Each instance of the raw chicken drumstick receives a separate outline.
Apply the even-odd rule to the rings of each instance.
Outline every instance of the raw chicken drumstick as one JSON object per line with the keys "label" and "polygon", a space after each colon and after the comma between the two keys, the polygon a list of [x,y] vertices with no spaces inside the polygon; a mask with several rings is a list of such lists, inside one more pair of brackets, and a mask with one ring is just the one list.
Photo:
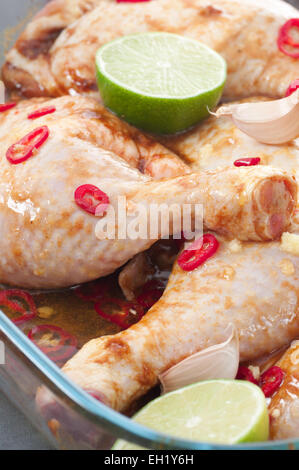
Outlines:
{"label": "raw chicken drumstick", "polygon": [[[138,323],[126,330],[114,335],[91,340],[64,366],[63,370],[75,383],[88,390],[94,390],[103,396],[103,401],[118,410],[124,410],[135,400],[158,382],[158,375],[191,354],[223,341],[227,324],[232,323],[236,328],[240,337],[240,361],[252,360],[270,352],[290,342],[299,334],[298,295],[299,258],[283,251],[279,242],[260,243],[227,241],[218,236],[220,244],[218,252],[197,269],[187,274],[176,263],[163,296]],[[44,412],[53,400],[43,388],[38,395],[38,401]]]}
{"label": "raw chicken drumstick", "polygon": [[[159,233],[154,237],[98,240],[95,233],[99,218],[83,210],[76,204],[74,194],[78,187],[87,184],[95,185],[110,198],[106,219],[112,206],[117,213],[118,197],[126,195],[128,222],[137,218],[131,212],[139,202],[148,205],[152,203],[179,204],[204,204],[204,222],[207,228],[245,239],[264,240],[278,237],[288,227],[297,196],[297,186],[294,178],[284,171],[271,168],[228,168],[210,172],[204,172],[155,181],[140,172],[137,167],[155,169],[156,174],[171,170],[185,170],[185,166],[160,145],[152,142],[105,111],[92,100],[75,97],[64,97],[49,102],[37,101],[21,104],[3,115],[0,122],[1,163],[0,170],[0,215],[1,239],[0,282],[7,284],[32,288],[56,288],[80,283],[112,273],[135,255],[149,248],[163,233]],[[48,126],[50,136],[34,153],[29,159],[19,164],[12,164],[6,157],[7,149],[39,126]],[[56,106],[56,112],[34,120],[27,119],[27,115],[45,106]],[[181,211],[176,217],[181,220]],[[96,234],[102,239],[98,229]]]}
{"label": "raw chicken drumstick", "polygon": [[[280,28],[291,18],[299,18],[298,10],[284,2],[276,0],[216,0],[212,2],[205,0],[154,0],[138,3],[118,3],[114,0],[99,0],[98,5],[64,30],[57,38],[49,50],[43,50],[46,37],[46,43],[50,35],[44,32],[51,20],[54,36],[63,25],[59,12],[59,4],[54,2],[54,6],[58,6],[57,15],[51,15],[51,3],[42,18],[35,19],[15,46],[8,54],[3,70],[3,78],[10,89],[29,97],[37,95],[57,96],[69,93],[95,93],[97,89],[95,77],[95,55],[98,48],[112,39],[128,34],[149,31],[165,31],[185,35],[203,42],[220,53],[228,62],[228,81],[224,94],[227,99],[234,99],[255,95],[283,96],[290,82],[298,77],[298,60],[286,55],[279,50],[277,43]],[[97,2],[85,1],[87,10]],[[31,38],[37,47],[32,48]],[[61,13],[66,9],[61,3]]]}

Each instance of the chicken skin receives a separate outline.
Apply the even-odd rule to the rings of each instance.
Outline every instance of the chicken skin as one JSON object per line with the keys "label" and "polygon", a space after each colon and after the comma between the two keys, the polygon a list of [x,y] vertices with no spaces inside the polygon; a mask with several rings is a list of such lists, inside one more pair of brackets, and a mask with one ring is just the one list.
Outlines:
{"label": "chicken skin", "polygon": [[[67,27],[59,35],[59,29],[68,23],[69,16],[61,22],[61,14],[51,15],[51,2],[42,17],[35,19],[7,56],[6,62],[3,68],[3,78],[9,89],[28,97],[35,96],[57,96],[68,93],[81,93],[92,94],[96,92],[95,65],[95,55],[98,48],[109,41],[123,35],[148,31],[165,31],[185,35],[203,42],[220,53],[228,62],[228,80],[224,95],[226,99],[236,99],[254,95],[283,96],[289,84],[298,74],[298,61],[284,54],[278,49],[277,42],[280,27],[289,19],[299,16],[298,11],[287,3],[276,0],[216,0],[212,2],[205,0],[154,0],[138,3],[119,3],[109,0],[87,1],[76,3],[78,11],[82,11],[86,3],[86,11],[97,3],[98,6]],[[44,47],[44,42],[49,43],[48,35],[43,32],[47,27],[51,17],[53,32],[58,36],[49,49]],[[61,11],[67,10],[70,2],[66,2],[66,7],[61,6]],[[32,49],[32,40],[37,47]],[[60,6],[56,0],[53,6]],[[77,4],[81,4],[81,10]]]}

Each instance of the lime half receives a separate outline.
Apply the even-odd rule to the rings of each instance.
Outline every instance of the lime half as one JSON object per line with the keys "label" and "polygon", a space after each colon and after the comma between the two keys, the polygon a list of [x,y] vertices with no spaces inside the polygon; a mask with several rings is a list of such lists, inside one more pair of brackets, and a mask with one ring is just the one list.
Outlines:
{"label": "lime half", "polygon": [[220,55],[202,43],[185,37],[169,33],[157,32],[125,36],[106,44],[97,51],[96,62],[98,85],[104,104],[119,116],[135,126],[150,132],[161,134],[169,134],[182,131],[194,125],[209,115],[209,109],[213,109],[220,99],[226,79],[226,63]]}
{"label": "lime half", "polygon": [[[134,421],[171,436],[189,440],[222,444],[234,444],[248,442],[267,441],[269,433],[269,421],[265,397],[260,388],[250,382],[234,380],[212,380],[197,383],[162,396],[149,403],[134,416]],[[113,447],[114,450],[127,450],[140,449],[142,448],[122,440],[118,440]]]}

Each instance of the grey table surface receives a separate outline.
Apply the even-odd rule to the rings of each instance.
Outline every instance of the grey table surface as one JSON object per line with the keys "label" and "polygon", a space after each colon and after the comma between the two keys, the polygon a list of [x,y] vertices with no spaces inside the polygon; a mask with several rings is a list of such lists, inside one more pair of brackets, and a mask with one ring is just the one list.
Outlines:
{"label": "grey table surface", "polygon": [[[52,449],[49,443],[43,438],[39,432],[35,430],[21,412],[15,408],[0,391],[0,450],[48,450]],[[4,52],[14,40],[14,35],[19,33],[24,27],[24,22],[29,21],[29,17],[33,15],[42,5],[46,3],[46,0],[0,0],[0,65],[3,61]],[[20,26],[13,32],[16,34],[10,34],[10,28],[16,25]]]}
{"label": "grey table surface", "polygon": [[[21,412],[14,407],[0,391],[0,450],[48,450],[52,449],[48,442],[41,436],[39,432],[35,430]],[[10,3],[13,8],[9,8],[6,0],[5,1],[6,24],[14,24],[16,16],[15,11],[17,10],[12,6],[18,2],[18,11],[19,21],[25,13],[25,2],[18,0],[11,0]],[[36,9],[38,5],[46,2],[43,0],[29,0],[32,10]],[[289,3],[299,7],[299,0],[289,0]],[[0,0],[0,9],[1,11],[4,4],[4,0]],[[0,46],[0,56],[4,53]],[[11,23],[9,23],[9,19],[11,19]]]}

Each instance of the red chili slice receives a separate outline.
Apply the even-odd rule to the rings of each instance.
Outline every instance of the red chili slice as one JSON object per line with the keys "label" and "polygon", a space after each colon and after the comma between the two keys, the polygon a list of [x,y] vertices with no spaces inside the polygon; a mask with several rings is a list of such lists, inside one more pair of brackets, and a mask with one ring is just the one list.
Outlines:
{"label": "red chili slice", "polygon": [[192,271],[204,263],[208,259],[215,254],[219,247],[219,243],[215,236],[211,234],[205,234],[193,243],[188,249],[184,250],[178,258],[178,263],[181,268],[185,271]]}
{"label": "red chili slice", "polygon": [[33,112],[28,115],[28,119],[34,120],[38,118],[42,117],[46,115],[54,113],[56,110],[57,109],[53,106],[49,106],[51,107],[45,107]]}
{"label": "red chili slice", "polygon": [[0,104],[0,113],[3,112],[4,112],[13,108],[18,104],[14,102],[12,102],[8,103]]}
{"label": "red chili slice", "polygon": [[281,52],[286,55],[295,59],[299,59],[299,51],[297,52],[290,51],[284,46],[288,45],[282,40],[284,39],[279,39],[278,42],[278,46]]}
{"label": "red chili slice", "polygon": [[[78,344],[77,339],[66,331],[59,327],[52,325],[39,325],[34,327],[29,331],[28,335],[29,339],[35,343],[50,359],[56,362],[60,362],[68,359],[75,354],[78,349]],[[46,334],[47,333],[53,335],[53,337],[57,337],[57,345],[44,346],[40,343],[40,339],[37,338],[40,333]]]}
{"label": "red chili slice", "polygon": [[[123,329],[127,329],[134,323],[138,322],[144,315],[144,310],[141,305],[135,303],[129,302],[124,301],[119,299],[105,298],[106,299],[95,304],[95,309],[98,314],[104,319],[109,321],[114,324],[115,324]],[[116,313],[106,313],[103,309],[103,305],[108,304],[116,305],[121,311]],[[129,321],[133,313],[135,322]]]}
{"label": "red chili slice", "polygon": [[294,41],[290,34],[291,29],[295,28],[299,28],[299,18],[293,18],[289,20],[280,28],[277,43],[279,48],[281,52],[293,58],[299,58],[299,52],[286,49],[286,46],[290,46],[294,48],[294,49],[298,49],[299,47],[299,43]]}
{"label": "red chili slice", "polygon": [[178,251],[181,249],[186,240],[185,236],[183,231],[182,230],[180,237],[181,238],[173,238],[173,240],[176,246]]}
{"label": "red chili slice", "polygon": [[158,281],[150,281],[144,285],[142,293],[137,297],[137,301],[143,308],[147,310],[151,308],[161,297],[163,293],[164,289],[163,285]]}
{"label": "red chili slice", "polygon": [[244,366],[240,366],[237,373],[236,379],[239,380],[245,380],[255,384],[258,385],[258,381],[254,378],[253,374],[250,369]]}
{"label": "red chili slice", "polygon": [[30,158],[33,155],[34,151],[41,147],[42,144],[46,141],[49,136],[49,129],[46,125],[36,129],[28,134],[16,143],[14,144],[7,150],[6,157],[9,162],[13,164],[18,164],[23,162]]}
{"label": "red chili slice", "polygon": [[[29,293],[22,290],[14,289],[0,291],[0,305],[5,306],[14,311],[22,315],[13,320],[13,321],[17,326],[32,319],[36,317],[37,311],[33,297]],[[16,299],[23,301],[28,305],[28,309],[24,308],[24,306]]]}
{"label": "red chili slice", "polygon": [[285,96],[287,97],[294,93],[299,87],[299,78],[295,80],[291,83],[286,92],[286,95]]}
{"label": "red chili slice", "polygon": [[260,384],[261,388],[264,393],[265,397],[270,397],[277,391],[281,384],[284,378],[285,374],[285,372],[280,368],[281,367],[273,366],[266,371],[262,374],[260,380]]}
{"label": "red chili slice", "polygon": [[253,157],[251,158],[243,158],[239,159],[234,162],[234,166],[238,167],[247,166],[254,166],[259,164],[261,160],[259,157]]}
{"label": "red chili slice", "polygon": [[93,185],[89,184],[84,185],[80,186],[76,189],[75,194],[75,201],[78,206],[85,211],[94,215],[101,216],[106,212],[110,202],[108,195],[106,194],[97,187]]}

